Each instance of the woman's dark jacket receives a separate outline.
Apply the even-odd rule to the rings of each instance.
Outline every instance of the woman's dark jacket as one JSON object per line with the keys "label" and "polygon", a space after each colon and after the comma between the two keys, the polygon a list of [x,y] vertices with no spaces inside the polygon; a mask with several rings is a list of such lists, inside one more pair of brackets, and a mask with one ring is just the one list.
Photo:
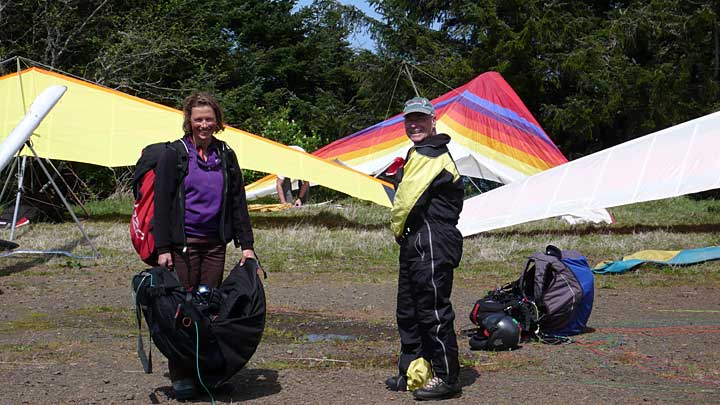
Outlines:
{"label": "woman's dark jacket", "polygon": [[[154,187],[155,194],[154,199],[154,226],[153,233],[158,254],[169,253],[172,246],[179,247],[184,251],[187,245],[184,220],[185,202],[183,179],[187,173],[188,153],[184,142],[173,142],[174,147],[168,147],[159,159],[155,172],[156,176]],[[219,152],[224,182],[224,190],[217,238],[224,244],[234,241],[235,246],[244,249],[253,249],[254,239],[247,207],[247,203],[243,178],[235,153],[226,143],[218,139],[213,139],[213,143],[217,146]]]}

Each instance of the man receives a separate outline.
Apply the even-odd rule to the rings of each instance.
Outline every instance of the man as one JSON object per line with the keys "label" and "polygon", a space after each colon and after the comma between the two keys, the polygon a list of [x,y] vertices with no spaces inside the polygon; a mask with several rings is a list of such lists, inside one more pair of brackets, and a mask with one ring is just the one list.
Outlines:
{"label": "man", "polygon": [[[285,204],[289,203],[293,205],[293,207],[300,207],[308,201],[310,183],[303,180],[298,180],[298,191],[297,198],[293,198],[292,187],[292,179],[281,175],[277,175],[276,185],[276,189],[280,203]],[[302,147],[295,145],[291,145],[290,148],[303,152],[306,152]]]}
{"label": "man", "polygon": [[416,400],[437,400],[460,396],[458,348],[454,327],[454,312],[450,301],[453,279],[453,270],[458,266],[462,253],[462,235],[456,227],[463,202],[463,187],[461,178],[447,147],[450,137],[446,134],[437,134],[434,108],[427,98],[415,97],[405,103],[403,114],[406,134],[415,145],[409,150],[396,193],[392,210],[391,229],[400,246],[397,306],[397,320],[401,342],[401,350],[398,375],[389,378],[386,383],[391,390],[403,391],[407,389],[407,370],[411,362],[421,357],[431,362],[434,376],[425,386],[413,392]]}
{"label": "man", "polygon": [[300,207],[306,203],[309,192],[309,182],[301,180],[298,180],[298,193],[296,198],[293,197],[292,190],[292,179],[277,174],[276,189],[281,204],[285,204],[289,203],[293,205],[293,207]]}

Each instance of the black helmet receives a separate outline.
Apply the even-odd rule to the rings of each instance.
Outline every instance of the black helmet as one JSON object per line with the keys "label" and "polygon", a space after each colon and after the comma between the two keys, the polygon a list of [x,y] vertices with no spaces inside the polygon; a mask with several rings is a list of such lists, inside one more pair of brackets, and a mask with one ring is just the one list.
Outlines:
{"label": "black helmet", "polygon": [[472,336],[469,343],[472,350],[505,350],[517,348],[521,338],[521,327],[515,319],[503,313],[494,313],[487,316],[483,321],[479,332]]}

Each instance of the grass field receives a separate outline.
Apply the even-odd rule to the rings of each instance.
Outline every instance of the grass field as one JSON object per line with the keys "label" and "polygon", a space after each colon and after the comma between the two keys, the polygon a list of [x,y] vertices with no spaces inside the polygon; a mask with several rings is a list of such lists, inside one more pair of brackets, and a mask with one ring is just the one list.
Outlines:
{"label": "grass field", "polygon": [[[517,276],[527,256],[551,243],[563,249],[575,249],[586,255],[590,264],[594,265],[603,260],[616,260],[627,254],[646,249],[675,250],[712,246],[720,244],[720,200],[695,200],[685,196],[610,209],[617,222],[611,225],[569,225],[558,219],[543,220],[476,235],[465,239],[463,260],[457,272],[463,277],[483,279],[500,283]],[[395,277],[398,250],[389,230],[390,209],[352,199],[345,199],[332,206],[307,207],[272,213],[252,213],[256,251],[268,272],[310,273],[354,273],[359,279]],[[101,254],[99,265],[138,268],[138,261],[129,241],[128,226],[132,203],[129,197],[87,203],[87,208],[91,215],[83,224]],[[61,224],[37,224],[19,229],[16,237],[22,249],[71,250],[78,255],[92,255],[74,222]],[[720,271],[714,263],[709,263],[683,268],[657,268],[649,265],[623,277],[623,283],[668,285],[676,281],[687,282],[700,276],[702,282],[715,286],[720,285]],[[49,265],[77,267],[89,265],[87,260],[58,256],[50,259]],[[616,282],[612,276],[598,277],[599,285],[610,287]],[[230,248],[228,266],[239,258],[237,250]],[[8,238],[6,229],[0,237]]]}

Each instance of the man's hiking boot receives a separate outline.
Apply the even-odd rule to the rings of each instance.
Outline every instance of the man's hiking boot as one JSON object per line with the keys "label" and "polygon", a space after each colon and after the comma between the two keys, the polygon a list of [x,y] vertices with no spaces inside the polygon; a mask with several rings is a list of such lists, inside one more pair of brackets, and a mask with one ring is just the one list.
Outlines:
{"label": "man's hiking boot", "polygon": [[190,399],[196,396],[196,388],[194,382],[192,378],[184,378],[172,382],[172,386],[176,399],[181,400]]}
{"label": "man's hiking boot", "polygon": [[461,395],[462,391],[460,384],[457,382],[453,384],[448,384],[438,377],[434,377],[422,388],[418,389],[413,392],[413,395],[416,400],[440,400],[454,398]]}
{"label": "man's hiking boot", "polygon": [[406,377],[401,375],[396,375],[398,376],[393,376],[388,378],[385,382],[389,390],[394,391],[407,391],[407,386]]}

